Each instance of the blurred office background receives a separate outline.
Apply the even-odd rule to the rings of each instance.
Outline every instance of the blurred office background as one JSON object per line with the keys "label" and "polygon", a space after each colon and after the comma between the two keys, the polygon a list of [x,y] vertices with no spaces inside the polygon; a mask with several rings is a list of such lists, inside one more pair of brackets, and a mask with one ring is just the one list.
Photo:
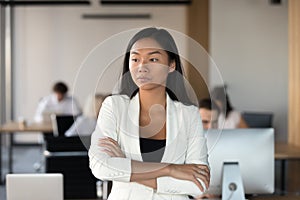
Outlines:
{"label": "blurred office background", "polygon": [[[219,70],[228,90],[229,95],[235,108],[240,111],[268,112],[273,113],[274,118],[273,123],[276,141],[288,141],[288,16],[288,0],[274,1],[269,0],[193,0],[187,4],[103,4],[98,0],[90,0],[88,5],[19,5],[13,6],[12,31],[12,47],[11,80],[6,78],[6,82],[3,81],[5,64],[5,58],[1,57],[1,94],[9,94],[5,89],[8,82],[12,92],[11,111],[11,118],[15,120],[20,116],[30,121],[33,117],[39,99],[49,93],[54,82],[62,80],[68,84],[72,93],[79,68],[92,49],[113,35],[130,29],[151,26],[163,27],[184,33],[197,41],[208,51]],[[193,69],[187,69],[188,76],[199,98],[208,95],[206,88],[211,88],[220,84],[216,70],[210,70],[210,66],[204,66],[201,72],[202,78],[208,81],[205,88],[192,74]],[[39,135],[18,135],[15,139],[15,143],[39,143]],[[81,84],[76,97],[82,106],[87,95],[85,89],[89,84],[90,76],[86,76],[86,84]],[[117,61],[113,70],[109,70],[106,75],[113,78],[108,78],[107,86],[114,84],[121,70],[117,68],[121,62]],[[1,107],[1,122],[7,121],[6,116],[3,114],[7,108]],[[1,18],[4,19],[4,10],[8,6],[3,6],[1,10]],[[188,51],[188,47],[183,40],[183,52]],[[2,96],[1,105],[8,99]],[[99,68],[104,68],[99,60]],[[123,15],[136,16],[128,18]],[[0,48],[2,56],[4,49]],[[106,93],[110,91],[99,91]],[[88,15],[93,17],[83,17]]]}
{"label": "blurred office background", "polygon": [[[13,38],[12,67],[13,117],[21,116],[31,121],[39,99],[48,94],[54,82],[58,80],[63,80],[69,85],[72,92],[76,76],[81,64],[93,48],[113,35],[130,29],[151,26],[165,27],[184,33],[196,40],[208,51],[220,71],[222,77],[228,88],[228,92],[234,106],[239,110],[270,112],[274,113],[274,126],[276,130],[276,139],[286,141],[287,137],[288,67],[288,17],[287,0],[283,0],[279,5],[271,4],[269,0],[229,0],[193,1],[191,5],[182,4],[164,5],[143,4],[133,5],[129,4],[121,5],[102,5],[98,0],[90,1],[90,5],[15,6],[12,28]],[[211,88],[219,84],[214,70],[209,71],[208,67],[202,71],[201,75],[209,81],[207,87]],[[100,14],[108,16],[129,15],[146,15],[149,17],[123,18],[83,18],[84,15],[98,15]],[[83,106],[86,95],[84,88],[89,85],[81,85],[80,93],[75,95]],[[108,80],[114,82],[121,69],[116,68],[109,72],[113,78]],[[24,136],[21,140],[30,140],[28,136]],[[99,60],[99,69],[107,66],[102,66]],[[87,75],[86,84],[91,79]],[[196,11],[193,5],[198,7]]]}

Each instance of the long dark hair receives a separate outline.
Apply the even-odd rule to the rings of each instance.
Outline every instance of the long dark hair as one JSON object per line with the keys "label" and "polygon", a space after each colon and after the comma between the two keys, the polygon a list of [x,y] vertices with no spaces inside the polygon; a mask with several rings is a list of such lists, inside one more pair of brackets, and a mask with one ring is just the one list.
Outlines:
{"label": "long dark hair", "polygon": [[166,91],[172,100],[181,102],[188,105],[192,105],[192,103],[188,97],[184,83],[182,66],[177,47],[173,38],[167,30],[163,29],[159,29],[152,27],[146,28],[140,31],[133,36],[129,43],[127,47],[125,56],[123,64],[123,68],[121,84],[121,89],[120,94],[124,94],[132,98],[138,92],[139,88],[134,82],[129,72],[129,63],[130,51],[133,45],[139,40],[146,38],[150,38],[155,40],[167,53],[169,58],[169,62],[175,61],[176,65],[174,72],[169,73],[166,84]]}
{"label": "long dark hair", "polygon": [[[225,112],[225,118],[227,118],[231,111],[235,110],[234,109],[231,103],[227,92],[226,91],[226,84],[224,87],[220,86],[221,87],[215,87],[211,94],[214,100],[219,101],[223,104],[225,103],[227,105],[223,105],[223,108],[219,108],[221,109],[221,112]],[[224,107],[225,106],[227,107]]]}

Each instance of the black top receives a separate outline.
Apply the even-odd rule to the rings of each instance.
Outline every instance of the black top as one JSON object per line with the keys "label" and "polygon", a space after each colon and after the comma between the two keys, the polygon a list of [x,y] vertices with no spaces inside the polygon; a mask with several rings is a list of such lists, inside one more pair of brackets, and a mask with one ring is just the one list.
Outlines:
{"label": "black top", "polygon": [[142,157],[144,162],[161,162],[164,152],[166,143],[166,140],[159,140],[147,138],[140,138],[140,148],[142,155]]}

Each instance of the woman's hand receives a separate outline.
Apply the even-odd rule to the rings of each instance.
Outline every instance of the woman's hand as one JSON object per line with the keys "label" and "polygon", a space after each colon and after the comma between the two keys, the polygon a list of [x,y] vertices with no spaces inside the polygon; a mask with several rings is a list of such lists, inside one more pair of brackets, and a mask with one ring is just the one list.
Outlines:
{"label": "woman's hand", "polygon": [[113,139],[109,137],[105,137],[107,138],[100,138],[98,142],[98,146],[102,147],[102,151],[108,154],[109,156],[114,157],[120,157],[125,158],[125,156],[120,147],[118,143]]}
{"label": "woman's hand", "polygon": [[170,175],[171,177],[183,180],[188,180],[194,182],[203,193],[204,189],[201,183],[198,179],[202,180],[206,187],[207,188],[208,188],[210,180],[210,173],[209,169],[207,165],[195,164],[172,164],[168,167],[170,167]]}

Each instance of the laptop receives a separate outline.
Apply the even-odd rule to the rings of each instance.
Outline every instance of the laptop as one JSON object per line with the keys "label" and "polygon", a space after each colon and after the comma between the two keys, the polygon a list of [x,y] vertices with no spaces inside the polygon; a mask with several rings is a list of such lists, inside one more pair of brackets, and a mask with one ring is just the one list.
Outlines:
{"label": "laptop", "polygon": [[6,184],[7,200],[18,200],[22,199],[35,200],[63,200],[63,174],[58,174],[51,173],[47,174],[6,174]]}
{"label": "laptop", "polygon": [[59,115],[53,114],[52,113],[51,118],[53,129],[53,135],[56,137],[60,136],[64,136],[65,132],[72,126],[75,120],[76,116],[70,115]]}

